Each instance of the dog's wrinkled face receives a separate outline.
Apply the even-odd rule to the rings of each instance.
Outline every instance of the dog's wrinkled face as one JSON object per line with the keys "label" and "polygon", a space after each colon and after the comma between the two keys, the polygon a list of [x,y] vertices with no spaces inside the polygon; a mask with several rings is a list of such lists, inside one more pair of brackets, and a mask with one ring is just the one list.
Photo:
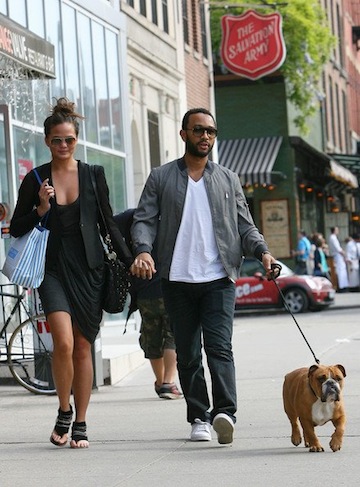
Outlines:
{"label": "dog's wrinkled face", "polygon": [[320,398],[322,402],[328,402],[339,401],[341,391],[343,387],[343,380],[346,376],[345,368],[342,365],[339,364],[331,366],[314,365],[310,367],[308,375],[309,381],[312,388],[316,395]]}

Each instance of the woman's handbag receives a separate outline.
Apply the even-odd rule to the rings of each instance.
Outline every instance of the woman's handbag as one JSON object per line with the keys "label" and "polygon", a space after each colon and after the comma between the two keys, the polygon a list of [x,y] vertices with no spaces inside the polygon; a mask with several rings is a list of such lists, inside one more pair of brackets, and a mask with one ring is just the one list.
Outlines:
{"label": "woman's handbag", "polygon": [[103,300],[102,307],[104,311],[114,314],[122,312],[124,309],[130,285],[129,277],[127,269],[124,263],[120,261],[115,252],[112,243],[111,238],[99,200],[95,176],[95,169],[94,165],[89,167],[92,182],[100,214],[104,224],[106,235],[103,240],[107,248],[107,252],[105,252],[104,267],[105,280],[103,294]]}
{"label": "woman's handbag", "polygon": [[[50,232],[45,226],[48,218],[48,212],[43,218],[39,224],[35,226],[32,230],[20,237],[13,239],[11,246],[6,257],[2,272],[12,283],[28,288],[38,288],[44,279],[45,269],[45,259],[48,239]],[[41,186],[42,182],[35,168],[34,172]]]}

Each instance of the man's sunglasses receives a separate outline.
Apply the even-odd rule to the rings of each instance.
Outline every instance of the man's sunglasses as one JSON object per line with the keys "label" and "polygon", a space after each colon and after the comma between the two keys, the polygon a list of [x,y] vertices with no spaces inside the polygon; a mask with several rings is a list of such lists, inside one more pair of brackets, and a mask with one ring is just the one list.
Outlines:
{"label": "man's sunglasses", "polygon": [[56,138],[52,138],[50,142],[52,146],[58,146],[65,142],[67,146],[71,146],[75,144],[76,140],[76,138],[72,137],[64,137],[62,138],[58,137],[54,137]]}
{"label": "man's sunglasses", "polygon": [[194,128],[190,129],[184,129],[187,131],[192,131],[194,136],[199,137],[203,136],[205,131],[210,139],[214,139],[217,135],[217,129],[213,128],[214,127],[209,127],[195,126]]}

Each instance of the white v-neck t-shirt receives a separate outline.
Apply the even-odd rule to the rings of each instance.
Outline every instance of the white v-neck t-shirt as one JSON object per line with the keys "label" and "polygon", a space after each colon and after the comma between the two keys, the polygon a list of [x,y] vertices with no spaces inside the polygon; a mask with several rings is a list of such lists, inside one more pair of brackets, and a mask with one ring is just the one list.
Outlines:
{"label": "white v-neck t-shirt", "polygon": [[211,212],[203,177],[198,182],[189,177],[182,218],[175,245],[170,271],[169,280],[178,282],[197,283],[208,282],[225,277],[227,274],[222,264],[216,242],[212,223]]}

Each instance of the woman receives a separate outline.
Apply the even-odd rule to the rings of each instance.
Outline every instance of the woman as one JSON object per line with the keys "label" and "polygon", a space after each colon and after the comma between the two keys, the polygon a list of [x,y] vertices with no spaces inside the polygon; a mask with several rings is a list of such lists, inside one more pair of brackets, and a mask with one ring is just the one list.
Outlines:
{"label": "woman", "polygon": [[314,252],[314,270],[313,274],[316,276],[322,276],[330,279],[329,268],[327,262],[327,258],[324,249],[325,242],[322,236],[320,234],[314,238],[315,251]]}
{"label": "woman", "polygon": [[[75,104],[61,97],[44,123],[45,141],[51,153],[51,162],[36,168],[43,183],[39,186],[33,170],[28,173],[20,187],[18,200],[10,226],[11,235],[18,237],[29,231],[48,213],[47,226],[50,230],[46,258],[45,277],[39,289],[42,305],[50,327],[54,345],[52,365],[54,380],[59,401],[58,416],[49,440],[54,444],[63,447],[67,442],[73,415],[70,397],[73,392],[75,407],[75,420],[73,424],[70,444],[71,448],[85,448],[89,446],[86,429],[86,414],[92,389],[93,373],[91,346],[98,333],[102,315],[103,266],[104,254],[97,223],[103,227],[91,181],[89,165],[74,159],[74,153],[78,140],[80,115],[74,111]],[[103,168],[97,165],[97,183],[100,202],[112,239],[115,251],[129,267],[133,259],[113,219],[109,199],[109,192]]]}

